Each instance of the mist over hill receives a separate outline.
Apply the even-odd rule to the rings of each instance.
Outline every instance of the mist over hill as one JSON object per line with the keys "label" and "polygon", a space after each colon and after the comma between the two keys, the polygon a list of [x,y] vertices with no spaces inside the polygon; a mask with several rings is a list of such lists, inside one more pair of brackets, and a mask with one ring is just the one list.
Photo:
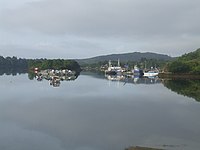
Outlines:
{"label": "mist over hill", "polygon": [[91,64],[99,62],[107,61],[109,60],[113,61],[117,61],[119,58],[121,62],[134,61],[138,61],[142,59],[140,58],[152,59],[163,60],[167,61],[168,60],[174,59],[173,58],[167,55],[154,53],[148,52],[143,53],[139,52],[134,52],[132,53],[115,54],[105,55],[100,56],[84,59],[76,59],[76,60],[80,65],[83,64]]}

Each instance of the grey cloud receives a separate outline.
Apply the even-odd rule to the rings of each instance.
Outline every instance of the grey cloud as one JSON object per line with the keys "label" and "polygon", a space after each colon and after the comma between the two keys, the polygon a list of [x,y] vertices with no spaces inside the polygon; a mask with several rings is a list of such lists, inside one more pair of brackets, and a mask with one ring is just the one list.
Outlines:
{"label": "grey cloud", "polygon": [[142,37],[150,35],[166,35],[171,34],[171,35],[197,32],[197,28],[199,28],[200,22],[197,15],[200,14],[200,10],[199,8],[200,2],[196,1],[183,1],[179,0],[171,1],[165,1],[155,0],[151,1],[143,0],[138,1],[136,0],[111,0],[107,1],[91,0],[58,0],[56,1],[50,0],[36,2],[27,4],[26,6],[12,11],[6,12],[6,14],[1,15],[0,19],[3,21],[5,26],[11,26],[13,29],[13,25],[19,28],[27,27],[42,32],[54,34],[69,34],[93,36],[137,36]]}
{"label": "grey cloud", "polygon": [[[92,55],[96,55],[104,53],[117,53],[119,48],[123,48],[119,52],[134,51],[134,50],[143,51],[149,51],[167,53],[174,55],[181,55],[181,54],[195,49],[199,47],[200,29],[199,31],[200,21],[198,16],[200,13],[200,0],[195,0],[191,1],[187,0],[171,0],[167,1],[155,0],[86,0],[47,0],[30,2],[22,6],[14,9],[1,10],[0,19],[0,26],[1,30],[8,30],[14,33],[19,33],[17,38],[24,39],[28,44],[31,39],[27,40],[20,36],[22,32],[26,32],[26,30],[31,30],[35,35],[33,36],[27,32],[27,35],[38,43],[44,43],[47,36],[47,42],[51,42],[56,46],[48,49],[58,48],[57,49],[58,54],[67,49],[69,53],[78,53],[74,56],[90,57],[88,53]],[[30,43],[30,49],[36,46]],[[41,41],[37,41],[37,33]],[[64,40],[68,35],[68,41]],[[11,39],[18,39],[15,37],[11,37]],[[50,36],[53,40],[49,40]]]}

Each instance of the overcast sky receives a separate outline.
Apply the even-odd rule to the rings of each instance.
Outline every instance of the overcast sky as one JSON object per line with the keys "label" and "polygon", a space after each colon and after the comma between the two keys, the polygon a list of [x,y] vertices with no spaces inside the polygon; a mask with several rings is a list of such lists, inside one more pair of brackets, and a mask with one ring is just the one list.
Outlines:
{"label": "overcast sky", "polygon": [[107,54],[133,52],[153,52],[165,54],[172,56],[178,56],[185,53],[193,51],[200,47],[200,0],[0,0],[0,55],[7,56],[13,56],[29,58],[83,58]]}

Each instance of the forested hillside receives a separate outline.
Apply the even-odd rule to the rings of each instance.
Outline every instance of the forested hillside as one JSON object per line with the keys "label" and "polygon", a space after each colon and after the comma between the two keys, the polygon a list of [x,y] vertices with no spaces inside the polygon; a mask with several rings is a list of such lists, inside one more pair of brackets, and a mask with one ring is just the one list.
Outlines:
{"label": "forested hillside", "polygon": [[95,63],[107,61],[108,63],[108,60],[115,61],[117,61],[119,58],[121,62],[136,61],[134,62],[139,61],[142,59],[149,59],[147,60],[152,59],[161,60],[163,61],[170,60],[173,58],[167,55],[160,54],[147,52],[146,53],[134,52],[132,53],[116,54],[106,55],[94,57],[86,59],[77,59],[77,60],[80,65],[89,64],[95,64]]}
{"label": "forested hillside", "polygon": [[167,64],[167,67],[166,67],[169,72],[176,73],[185,73],[196,74],[200,74],[200,49],[197,49],[196,51],[188,53],[189,54],[185,54],[180,57],[179,56],[176,60],[171,62],[172,63]]}

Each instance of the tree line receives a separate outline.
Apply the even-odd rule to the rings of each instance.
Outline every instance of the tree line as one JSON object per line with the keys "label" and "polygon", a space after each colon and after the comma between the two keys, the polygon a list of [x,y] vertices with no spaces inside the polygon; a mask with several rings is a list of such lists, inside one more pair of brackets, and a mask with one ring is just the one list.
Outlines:
{"label": "tree line", "polygon": [[67,69],[72,70],[78,72],[82,71],[81,70],[80,65],[74,60],[57,59],[29,59],[28,61],[28,65],[29,69],[31,69],[38,68],[42,70],[47,69],[59,69],[57,70],[63,69]]}
{"label": "tree line", "polygon": [[0,56],[0,67],[1,69],[14,68],[28,68],[28,61],[25,59],[14,57],[16,56],[10,57],[5,57],[5,58],[2,56]]}
{"label": "tree line", "polygon": [[200,49],[197,49],[196,51],[188,53],[189,54],[185,54],[180,57],[179,57],[175,60],[167,64],[166,67],[167,71],[174,73],[183,73],[196,74],[200,74]]}
{"label": "tree line", "polygon": [[7,72],[8,69],[10,73],[11,72],[14,70],[15,73],[17,69],[18,70],[26,70],[27,72],[35,68],[44,69],[69,69],[78,72],[82,71],[78,63],[74,60],[56,59],[25,59],[14,57],[16,56],[10,57],[6,57],[0,56],[0,68],[1,72]]}

